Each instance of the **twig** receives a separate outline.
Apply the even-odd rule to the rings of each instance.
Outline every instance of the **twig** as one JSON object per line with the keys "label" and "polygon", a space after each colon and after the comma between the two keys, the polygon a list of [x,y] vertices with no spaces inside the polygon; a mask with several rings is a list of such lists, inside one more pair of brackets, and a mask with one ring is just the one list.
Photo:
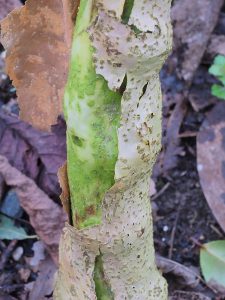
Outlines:
{"label": "twig", "polygon": [[3,251],[5,250],[6,246],[4,242],[0,240],[0,250]]}
{"label": "twig", "polygon": [[17,221],[21,223],[23,223],[32,227],[32,226],[29,221],[24,220],[20,218],[14,217],[13,217],[2,212],[0,212],[0,215],[2,215],[7,217],[13,220]]}
{"label": "twig", "polygon": [[12,240],[3,252],[1,256],[0,263],[0,270],[1,272],[4,268],[10,256],[16,245],[18,241],[16,240]]}
{"label": "twig", "polygon": [[0,292],[5,292],[3,293],[9,294],[15,292],[17,290],[23,289],[24,288],[24,284],[14,284],[10,285],[8,284],[4,284],[6,285],[1,285],[0,288]]}
{"label": "twig", "polygon": [[178,136],[179,138],[183,138],[196,137],[198,133],[198,132],[191,131],[187,131],[182,133],[181,132]]}
{"label": "twig", "polygon": [[172,259],[173,252],[174,242],[176,232],[178,220],[179,219],[180,211],[181,208],[180,205],[179,205],[175,220],[173,228],[171,234],[170,243],[170,247],[168,257],[170,259]]}
{"label": "twig", "polygon": [[169,182],[167,182],[160,191],[155,194],[155,195],[151,197],[152,202],[153,201],[157,199],[159,197],[170,187],[171,183]]}
{"label": "twig", "polygon": [[216,233],[217,233],[220,238],[224,238],[224,234],[217,228],[212,224],[210,224],[211,229]]}

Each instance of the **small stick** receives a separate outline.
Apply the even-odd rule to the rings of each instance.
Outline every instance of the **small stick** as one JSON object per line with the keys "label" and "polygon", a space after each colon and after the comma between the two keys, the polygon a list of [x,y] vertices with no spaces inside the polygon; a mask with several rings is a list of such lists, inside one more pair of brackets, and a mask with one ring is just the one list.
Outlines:
{"label": "small stick", "polygon": [[157,199],[159,197],[170,187],[171,183],[169,182],[167,182],[160,191],[155,194],[155,195],[151,197],[152,202],[153,201]]}
{"label": "small stick", "polygon": [[0,270],[1,272],[4,268],[10,256],[16,245],[18,241],[16,240],[12,240],[3,252],[1,256],[0,263]]}
{"label": "small stick", "polygon": [[220,238],[224,238],[224,236],[222,232],[212,224],[210,224],[211,229],[216,233],[217,233]]}
{"label": "small stick", "polygon": [[170,243],[170,247],[168,257],[170,259],[172,259],[173,252],[174,242],[176,232],[177,226],[178,221],[180,213],[180,205],[179,205],[175,220],[173,228],[171,234]]}
{"label": "small stick", "polygon": [[2,212],[0,212],[1,215],[6,216],[6,217],[19,222],[30,226],[32,227],[32,226],[29,221],[24,220],[20,218],[14,217],[13,217]]}

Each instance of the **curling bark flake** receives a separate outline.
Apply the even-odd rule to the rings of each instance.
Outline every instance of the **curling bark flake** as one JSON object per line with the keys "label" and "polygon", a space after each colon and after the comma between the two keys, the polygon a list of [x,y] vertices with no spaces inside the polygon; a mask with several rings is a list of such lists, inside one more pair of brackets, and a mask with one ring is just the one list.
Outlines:
{"label": "curling bark flake", "polygon": [[[151,208],[149,197],[150,174],[161,146],[161,112],[162,100],[159,77],[159,72],[171,49],[171,37],[170,10],[171,0],[140,0],[128,1],[118,0],[114,1],[104,0],[81,0],[76,23],[72,49],[70,72],[65,94],[64,111],[67,123],[68,173],[71,199],[73,226],[67,225],[60,242],[60,266],[54,296],[56,300],[71,299],[108,299],[167,300],[167,284],[156,267],[155,262]],[[103,274],[96,279],[96,272]],[[129,15],[124,9],[130,10]],[[123,16],[127,19],[125,23]]]}

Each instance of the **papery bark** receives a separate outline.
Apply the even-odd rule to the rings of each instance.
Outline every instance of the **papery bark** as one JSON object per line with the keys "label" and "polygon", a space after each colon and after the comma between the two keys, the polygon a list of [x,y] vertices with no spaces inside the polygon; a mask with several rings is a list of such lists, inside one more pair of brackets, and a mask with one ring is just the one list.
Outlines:
{"label": "papery bark", "polygon": [[[55,292],[55,299],[120,299],[167,300],[167,284],[156,267],[153,243],[153,235],[151,207],[148,195],[151,171],[161,146],[161,110],[162,100],[159,77],[159,72],[171,48],[170,0],[159,0],[145,1],[135,0],[127,25],[121,19],[125,2],[118,0],[113,2],[105,0],[89,1],[82,0],[80,15],[85,14],[91,6],[93,14],[89,12],[87,15],[94,17],[87,26],[77,25],[72,52],[71,68],[73,69],[69,81],[70,90],[66,88],[65,105],[65,113],[67,120],[69,138],[68,143],[69,158],[68,163],[68,176],[72,192],[71,197],[74,226],[66,225],[60,244],[60,267]],[[83,117],[85,110],[87,97],[96,93],[96,88],[84,93],[73,91],[73,78],[80,80],[74,54],[84,50],[81,35],[89,48],[89,41],[95,50],[92,55],[96,73],[92,78],[97,82],[104,79],[108,85],[108,89],[116,93],[126,84],[121,100],[120,115],[117,131],[117,145],[112,143],[112,147],[117,147],[118,154],[114,172],[114,184],[106,191],[100,209],[98,202],[93,211],[100,211],[101,222],[90,226],[80,229],[79,206],[78,180],[73,188],[76,176],[76,158],[79,154],[79,147],[85,147],[88,124],[89,120]],[[95,276],[96,260],[101,256],[104,276],[102,280],[110,291],[110,297],[97,292]],[[87,109],[92,115],[95,103]],[[105,173],[104,164],[100,172]],[[81,173],[88,170],[80,168]],[[86,203],[81,202],[85,209]]]}

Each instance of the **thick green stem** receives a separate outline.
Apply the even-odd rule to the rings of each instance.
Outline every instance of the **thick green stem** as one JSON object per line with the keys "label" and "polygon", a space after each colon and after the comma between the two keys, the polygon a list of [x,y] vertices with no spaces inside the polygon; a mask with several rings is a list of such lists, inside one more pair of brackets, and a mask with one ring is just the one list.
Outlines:
{"label": "thick green stem", "polygon": [[71,68],[65,95],[64,109],[67,125],[68,173],[71,196],[73,227],[67,224],[60,245],[60,268],[55,291],[56,299],[86,299],[117,300],[122,299],[167,300],[167,284],[156,267],[153,240],[153,231],[149,193],[150,176],[156,156],[160,149],[161,131],[161,108],[162,100],[159,77],[159,72],[171,47],[170,0],[114,0],[81,0],[73,40]]}
{"label": "thick green stem", "polygon": [[108,88],[106,80],[101,76],[96,74],[93,59],[93,49],[88,34],[86,30],[95,16],[93,12],[93,1],[89,0],[81,0],[75,28],[72,50],[71,67],[65,95],[64,108],[67,124],[68,175],[71,197],[72,213],[73,221],[77,228],[83,228],[100,224],[101,220],[101,208],[102,200],[106,191],[114,184],[114,179],[115,165],[118,155],[117,129],[119,125],[121,100],[121,96],[119,92],[113,92]]}

